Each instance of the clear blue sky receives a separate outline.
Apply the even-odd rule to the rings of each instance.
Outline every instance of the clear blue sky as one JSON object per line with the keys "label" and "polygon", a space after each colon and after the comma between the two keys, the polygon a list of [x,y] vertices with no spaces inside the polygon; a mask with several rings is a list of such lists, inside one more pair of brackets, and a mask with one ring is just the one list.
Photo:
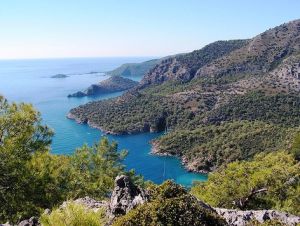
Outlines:
{"label": "clear blue sky", "polygon": [[291,20],[300,18],[300,0],[182,0],[40,0],[2,0],[0,6],[0,58],[37,58],[107,56],[163,56],[198,49],[211,42],[218,40],[249,38],[267,29]]}

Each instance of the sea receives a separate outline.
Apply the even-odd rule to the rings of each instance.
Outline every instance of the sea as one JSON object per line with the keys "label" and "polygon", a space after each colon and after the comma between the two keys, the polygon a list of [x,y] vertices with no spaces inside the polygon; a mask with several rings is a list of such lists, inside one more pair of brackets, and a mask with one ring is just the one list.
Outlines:
{"label": "sea", "polygon": [[[142,62],[152,58],[140,57],[113,57],[109,58],[79,58],[57,59],[37,59],[15,60],[0,60],[0,93],[11,102],[22,102],[31,103],[41,114],[43,124],[47,125],[55,131],[51,147],[51,152],[55,154],[72,154],[76,149],[84,144],[92,145],[105,135],[100,131],[83,124],[78,124],[74,121],[66,118],[67,113],[70,109],[86,103],[92,101],[111,98],[121,95],[123,92],[102,95],[95,97],[71,98],[67,98],[67,95],[85,89],[90,85],[101,81],[108,78],[104,72],[114,69],[124,63],[133,63]],[[171,179],[184,186],[190,187],[194,181],[203,181],[207,180],[207,176],[203,174],[194,173],[186,171],[177,158],[173,157],[164,157],[149,154],[151,147],[149,142],[162,134],[156,133],[144,133],[135,135],[108,135],[109,140],[117,142],[119,150],[127,150],[129,154],[124,161],[127,169],[134,169],[137,174],[141,174],[146,180],[150,180],[156,183],[160,183],[167,179]],[[51,78],[53,75],[62,74],[69,76],[65,78]],[[142,77],[133,77],[132,79],[139,81]]]}

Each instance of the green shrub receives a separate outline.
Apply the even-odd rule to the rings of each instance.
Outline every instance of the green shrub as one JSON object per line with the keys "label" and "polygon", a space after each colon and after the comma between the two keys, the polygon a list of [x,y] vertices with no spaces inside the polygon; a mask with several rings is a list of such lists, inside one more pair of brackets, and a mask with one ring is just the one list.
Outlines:
{"label": "green shrub", "polygon": [[222,125],[213,125],[201,126],[196,129],[192,130],[187,129],[183,130],[178,130],[169,133],[157,139],[158,148],[161,153],[166,153],[185,157],[188,162],[192,162],[196,170],[208,171],[212,171],[231,162],[238,160],[250,160],[256,153],[274,151],[288,146],[288,142],[293,139],[293,134],[298,130],[281,126],[280,126],[259,121],[252,122],[248,121],[235,121],[221,124]]}
{"label": "green shrub", "polygon": [[[43,209],[52,207],[61,204],[64,200],[87,196],[102,199],[107,197],[111,191],[114,185],[114,180],[117,175],[124,173],[124,166],[121,162],[126,155],[126,151],[118,152],[118,148],[116,143],[110,143],[107,138],[103,138],[99,143],[90,147],[85,145],[81,148],[77,149],[75,153],[69,156],[61,155],[54,155],[49,152],[51,140],[53,133],[48,127],[42,125],[39,113],[30,105],[26,104],[9,104],[4,98],[0,96],[0,202],[0,222],[7,222],[16,223],[21,220],[33,216],[38,216]],[[141,179],[133,176],[134,172],[128,172],[137,180]]]}
{"label": "green shrub", "polygon": [[273,153],[256,155],[252,161],[248,161],[235,162],[228,164],[226,168],[221,169],[209,175],[207,182],[202,182],[198,183],[193,187],[191,192],[197,197],[210,205],[219,207],[228,208],[253,209],[275,209],[292,213],[298,215],[300,214],[300,166],[294,158],[294,156],[284,151],[279,151]]}
{"label": "green shrub", "polygon": [[88,210],[85,206],[71,202],[67,204],[65,208],[57,209],[53,211],[48,215],[49,214],[43,214],[40,219],[42,226],[101,226],[105,225],[106,220],[105,211],[104,209],[99,209],[98,211]]}

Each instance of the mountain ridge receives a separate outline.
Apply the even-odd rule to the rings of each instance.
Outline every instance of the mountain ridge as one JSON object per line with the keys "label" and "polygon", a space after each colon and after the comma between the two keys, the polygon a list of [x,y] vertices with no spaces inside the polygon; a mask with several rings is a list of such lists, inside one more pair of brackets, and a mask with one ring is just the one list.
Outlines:
{"label": "mountain ridge", "polygon": [[138,82],[132,80],[127,78],[124,78],[120,76],[113,76],[96,84],[93,84],[83,91],[79,91],[73,94],[69,94],[68,97],[80,97],[97,95],[105,93],[109,93],[122,91],[127,90],[132,88],[138,84]]}

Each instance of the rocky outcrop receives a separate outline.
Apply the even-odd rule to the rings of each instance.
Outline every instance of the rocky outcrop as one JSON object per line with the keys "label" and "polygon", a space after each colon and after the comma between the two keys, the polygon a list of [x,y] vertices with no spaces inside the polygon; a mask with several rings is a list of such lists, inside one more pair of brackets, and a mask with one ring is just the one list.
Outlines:
{"label": "rocky outcrop", "polygon": [[110,213],[114,216],[123,215],[127,213],[130,210],[137,206],[137,205],[145,203],[149,198],[147,191],[134,185],[128,176],[123,175],[119,176],[115,179],[115,187],[111,196],[111,198],[109,206]]}
{"label": "rocky outcrop", "polygon": [[295,20],[290,22],[289,22],[268,30],[252,38],[247,45],[222,57],[217,59],[213,62],[198,69],[195,77],[212,76],[218,77],[226,75],[243,74],[261,75],[274,69],[286,57],[300,50],[300,20]]}
{"label": "rocky outcrop", "polygon": [[[41,226],[41,225],[38,218],[36,217],[31,217],[31,218],[23,220],[24,221],[18,222],[20,223],[16,225],[18,226]],[[4,224],[0,224],[0,226],[13,226],[12,224],[6,223]]]}
{"label": "rocky outcrop", "polygon": [[221,216],[227,221],[229,225],[234,226],[245,226],[250,224],[248,223],[254,220],[263,223],[269,220],[279,221],[280,222],[290,226],[295,226],[300,223],[300,217],[288,214],[288,213],[281,212],[273,210],[255,210],[242,211],[229,209],[215,208],[216,212]]}
{"label": "rocky outcrop", "polygon": [[218,41],[210,44],[199,50],[196,50],[190,53],[177,55],[163,60],[153,68],[145,75],[140,84],[139,88],[144,88],[150,85],[157,85],[162,83],[166,81],[174,81],[187,82],[194,78],[196,73],[198,69],[231,52],[246,45],[249,40],[231,40],[229,41]]}
{"label": "rocky outcrop", "polygon": [[[116,216],[124,215],[132,209],[149,201],[156,197],[151,197],[148,191],[135,185],[127,175],[121,175],[115,178],[115,186],[111,196],[110,201],[99,201],[89,197],[80,198],[73,201],[78,204],[84,205],[89,210],[97,211],[101,208],[106,209],[106,213],[109,220],[106,225],[112,225]],[[233,226],[246,226],[251,224],[251,222],[256,221],[260,223],[263,223],[270,220],[280,222],[289,226],[297,226],[300,222],[300,217],[286,213],[273,210],[248,210],[244,211],[232,209],[214,208],[189,194],[191,200],[195,199],[197,204],[211,213],[216,214],[225,219],[228,225]],[[41,226],[37,217],[30,217],[32,218],[21,221],[17,226]],[[59,208],[65,208],[68,202],[64,202]],[[49,214],[52,212],[47,208],[44,213]],[[12,226],[8,223],[4,224],[0,224],[0,226]]]}
{"label": "rocky outcrop", "polygon": [[19,223],[18,226],[40,226],[41,224],[39,222],[38,218],[34,217],[29,218],[31,219],[24,220]]}
{"label": "rocky outcrop", "polygon": [[126,90],[130,89],[134,87],[139,83],[128,78],[124,78],[119,76],[114,76],[102,81],[98,84],[94,84],[89,87],[85,90],[83,91],[79,91],[73,94],[68,95],[68,97],[77,97],[90,96],[108,93],[117,92]]}

